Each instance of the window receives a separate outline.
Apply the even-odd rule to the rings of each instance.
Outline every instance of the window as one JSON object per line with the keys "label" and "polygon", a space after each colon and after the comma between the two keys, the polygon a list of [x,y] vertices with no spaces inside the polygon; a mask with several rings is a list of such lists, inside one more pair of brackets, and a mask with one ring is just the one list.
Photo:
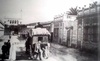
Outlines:
{"label": "window", "polygon": [[92,36],[88,35],[88,41],[90,41],[91,37]]}
{"label": "window", "polygon": [[78,24],[82,24],[82,19],[79,19],[78,22]]}
{"label": "window", "polygon": [[17,24],[19,24],[19,21],[17,19]]}
{"label": "window", "polygon": [[92,34],[90,40],[93,41],[93,36]]}
{"label": "window", "polygon": [[12,23],[10,19],[10,25]]}
{"label": "window", "polygon": [[60,28],[55,28],[54,31],[54,37],[57,38],[58,38],[58,37],[59,33],[58,35],[59,31],[58,33],[59,29]]}
{"label": "window", "polygon": [[12,25],[14,22],[14,20],[12,20]]}
{"label": "window", "polygon": [[15,23],[16,25],[16,21],[15,19]]}
{"label": "window", "polygon": [[98,24],[98,20],[96,16],[94,17],[93,18],[93,25],[97,25]]}
{"label": "window", "polygon": [[94,34],[93,37],[93,41],[91,41],[97,43],[98,42],[97,39],[97,34]]}
{"label": "window", "polygon": [[21,22],[20,23],[21,25]]}
{"label": "window", "polygon": [[38,37],[38,41],[42,41],[43,39],[43,37]]}

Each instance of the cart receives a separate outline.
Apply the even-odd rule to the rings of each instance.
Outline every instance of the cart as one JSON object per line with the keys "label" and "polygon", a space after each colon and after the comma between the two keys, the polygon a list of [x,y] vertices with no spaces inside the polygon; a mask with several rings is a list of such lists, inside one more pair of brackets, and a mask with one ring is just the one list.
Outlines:
{"label": "cart", "polygon": [[33,46],[37,43],[39,42],[37,41],[41,41],[41,47],[44,47],[45,50],[42,50],[42,57],[44,58],[48,58],[49,54],[50,45],[49,40],[50,35],[51,35],[49,31],[45,28],[36,28],[34,29],[31,30],[32,35],[31,33],[32,37],[32,46],[30,48],[32,49],[30,51],[32,52],[29,54],[33,54],[32,57],[34,55],[35,51],[35,46]]}

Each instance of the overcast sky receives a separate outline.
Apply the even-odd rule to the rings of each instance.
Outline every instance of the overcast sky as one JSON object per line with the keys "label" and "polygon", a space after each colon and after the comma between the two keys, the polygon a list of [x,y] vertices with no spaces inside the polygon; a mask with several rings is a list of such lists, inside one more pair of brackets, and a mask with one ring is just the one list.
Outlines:
{"label": "overcast sky", "polygon": [[67,11],[69,11],[67,10],[71,7],[77,7],[75,6],[83,7],[85,5],[90,5],[88,4],[92,2],[96,0],[0,0],[0,18],[8,17],[13,18],[20,18],[21,16],[21,12],[22,14],[22,22],[25,23],[29,23],[41,21],[49,21],[53,20],[54,16],[57,15],[58,15]]}

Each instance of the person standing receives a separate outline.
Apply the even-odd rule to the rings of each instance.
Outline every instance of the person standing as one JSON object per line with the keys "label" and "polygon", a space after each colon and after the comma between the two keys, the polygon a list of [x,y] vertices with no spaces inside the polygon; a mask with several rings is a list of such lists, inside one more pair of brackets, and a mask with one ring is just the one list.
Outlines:
{"label": "person standing", "polygon": [[9,57],[10,61],[12,61],[16,60],[16,44],[15,43],[11,43],[11,45]]}
{"label": "person standing", "polygon": [[11,35],[9,35],[9,39],[11,39]]}
{"label": "person standing", "polygon": [[9,55],[11,44],[10,45],[10,40],[8,40],[7,45],[7,54]]}
{"label": "person standing", "polygon": [[42,56],[47,59],[48,57],[49,51],[48,53],[49,49],[49,44],[47,43],[42,43],[41,46],[42,52]]}
{"label": "person standing", "polygon": [[30,55],[29,56],[29,60],[31,57],[30,52],[32,44],[32,38],[28,32],[28,36],[27,39],[25,43],[26,50],[26,54]]}
{"label": "person standing", "polygon": [[7,45],[5,41],[4,44],[1,49],[2,51],[2,61],[4,61],[5,57],[6,59],[7,51]]}
{"label": "person standing", "polygon": [[43,57],[45,57],[45,46],[42,42],[41,46],[42,54]]}
{"label": "person standing", "polygon": [[32,38],[29,34],[28,32],[28,36],[27,39],[25,43],[26,51],[26,53],[28,53],[30,49],[29,50],[30,46],[31,44],[32,46]]}
{"label": "person standing", "polygon": [[39,57],[40,61],[42,59],[41,54],[42,56],[41,52],[42,54],[41,45],[41,41],[39,40],[37,44],[36,42],[36,46],[35,49],[36,47],[35,51],[37,52],[36,58]]}

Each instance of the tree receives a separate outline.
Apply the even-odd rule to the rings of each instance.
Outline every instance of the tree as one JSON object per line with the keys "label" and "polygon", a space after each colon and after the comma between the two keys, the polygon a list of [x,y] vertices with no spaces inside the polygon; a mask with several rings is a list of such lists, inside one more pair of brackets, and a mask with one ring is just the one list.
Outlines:
{"label": "tree", "polygon": [[68,10],[71,10],[67,13],[70,15],[77,15],[78,11],[77,7],[73,8],[72,7]]}
{"label": "tree", "polygon": [[92,3],[91,7],[93,7],[97,6],[97,1],[96,1]]}

